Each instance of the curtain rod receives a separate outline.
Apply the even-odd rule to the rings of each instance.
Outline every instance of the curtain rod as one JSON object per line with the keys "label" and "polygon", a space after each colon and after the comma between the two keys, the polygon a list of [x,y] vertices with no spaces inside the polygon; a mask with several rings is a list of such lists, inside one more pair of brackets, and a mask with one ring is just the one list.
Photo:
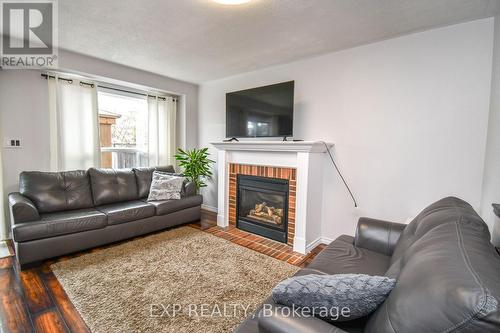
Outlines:
{"label": "curtain rod", "polygon": [[[111,90],[128,93],[144,96],[149,97],[156,97],[161,100],[166,100],[166,97],[157,96],[155,95],[151,95],[146,93],[142,93],[128,90],[111,87],[110,86],[98,85],[98,87]],[[49,79],[50,78],[55,79],[55,76],[50,75],[42,73],[41,76],[45,78],[45,79]],[[73,79],[69,79],[58,77],[59,80],[62,80],[67,82],[71,84],[73,83]],[[80,81],[80,84],[87,85],[94,87],[94,84]],[[175,102],[179,100],[176,98],[172,97]]]}

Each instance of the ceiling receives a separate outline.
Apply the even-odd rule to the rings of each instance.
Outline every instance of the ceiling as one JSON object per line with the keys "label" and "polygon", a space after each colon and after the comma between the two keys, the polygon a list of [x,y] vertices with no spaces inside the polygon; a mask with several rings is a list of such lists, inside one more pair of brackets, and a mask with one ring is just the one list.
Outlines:
{"label": "ceiling", "polygon": [[59,47],[65,49],[167,76],[195,83],[203,82],[352,47],[409,33],[486,17],[494,16],[500,10],[500,0],[256,0],[240,6],[221,5],[209,0],[67,0],[59,2]]}

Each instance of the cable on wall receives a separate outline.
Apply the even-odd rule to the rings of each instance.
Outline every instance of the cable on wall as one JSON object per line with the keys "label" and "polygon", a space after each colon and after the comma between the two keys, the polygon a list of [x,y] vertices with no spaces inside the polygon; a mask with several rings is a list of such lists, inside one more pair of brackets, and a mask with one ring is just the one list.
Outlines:
{"label": "cable on wall", "polygon": [[357,202],[350,188],[334,160],[334,159],[326,142],[322,141],[321,141],[324,145],[332,163],[340,177],[349,193],[353,201],[355,209],[356,207],[357,209],[358,205]]}

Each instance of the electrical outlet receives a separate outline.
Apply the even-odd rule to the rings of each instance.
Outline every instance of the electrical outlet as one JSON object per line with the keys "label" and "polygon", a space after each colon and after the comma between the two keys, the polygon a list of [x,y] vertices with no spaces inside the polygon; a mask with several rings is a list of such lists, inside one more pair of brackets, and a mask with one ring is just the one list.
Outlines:
{"label": "electrical outlet", "polygon": [[4,141],[4,147],[7,148],[21,148],[21,140],[16,138],[5,138]]}

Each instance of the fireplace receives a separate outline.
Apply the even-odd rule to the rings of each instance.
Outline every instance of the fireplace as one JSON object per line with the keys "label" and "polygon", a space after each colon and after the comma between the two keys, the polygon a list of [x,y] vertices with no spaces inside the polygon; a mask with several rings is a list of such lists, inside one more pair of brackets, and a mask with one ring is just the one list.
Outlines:
{"label": "fireplace", "polygon": [[[321,221],[325,219],[322,213],[322,195],[324,186],[323,171],[324,160],[326,151],[332,147],[331,143],[305,141],[299,142],[256,141],[243,141],[241,142],[218,142],[212,143],[218,150],[217,156],[218,176],[218,202],[217,225],[222,228],[234,227],[246,220],[246,216],[240,219],[237,215],[238,203],[237,198],[239,192],[237,188],[238,175],[246,175],[288,180],[288,190],[287,237],[286,245],[292,247],[293,251],[304,254],[324,240],[321,233]],[[313,195],[316,200],[309,200]],[[264,243],[273,242],[265,239]],[[255,239],[251,236],[249,240]]]}
{"label": "fireplace", "polygon": [[287,243],[288,220],[289,180],[275,178],[238,174],[237,179],[237,209],[236,224],[237,228],[263,236],[280,242]]}

